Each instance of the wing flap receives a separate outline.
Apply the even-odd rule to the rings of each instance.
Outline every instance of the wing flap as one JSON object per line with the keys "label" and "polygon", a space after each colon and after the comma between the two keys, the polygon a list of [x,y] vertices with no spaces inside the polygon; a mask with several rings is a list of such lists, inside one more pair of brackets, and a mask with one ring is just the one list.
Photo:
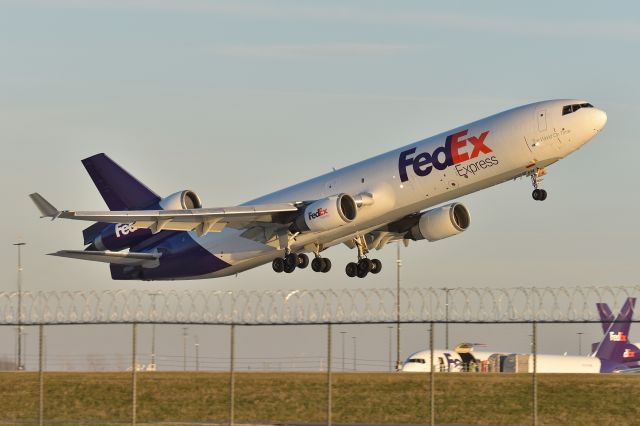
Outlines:
{"label": "wing flap", "polygon": [[68,250],[61,250],[55,253],[51,253],[48,255],[77,259],[106,263],[124,265],[150,267],[158,266],[158,261],[161,255],[160,253],[142,253],[122,252],[100,251]]}
{"label": "wing flap", "polygon": [[286,224],[291,218],[291,214],[300,211],[294,203],[278,203],[258,205],[251,205],[217,208],[207,208],[180,210],[142,210],[120,211],[59,211],[39,194],[35,193],[30,195],[32,199],[44,217],[60,218],[107,223],[131,224],[139,228],[149,228],[155,233],[164,230],[187,231],[196,231],[200,236],[210,232],[221,232],[227,225],[238,228],[271,223]]}

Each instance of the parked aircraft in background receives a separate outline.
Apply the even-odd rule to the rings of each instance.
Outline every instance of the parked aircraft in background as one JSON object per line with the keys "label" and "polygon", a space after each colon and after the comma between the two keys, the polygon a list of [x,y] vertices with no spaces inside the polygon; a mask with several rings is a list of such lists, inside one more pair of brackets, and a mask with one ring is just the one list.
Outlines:
{"label": "parked aircraft in background", "polygon": [[113,280],[158,280],[208,278],[231,275],[271,262],[274,271],[290,273],[309,264],[307,253],[313,253],[312,270],[325,273],[331,269],[330,259],[320,256],[328,247],[343,243],[358,252],[345,268],[346,275],[360,277],[381,272],[381,261],[367,257],[372,249],[381,249],[389,242],[416,240],[436,241],[464,232],[470,225],[470,211],[460,202],[441,205],[465,195],[523,176],[531,177],[533,199],[543,201],[548,193],[539,186],[547,167],[580,148],[602,130],[607,120],[606,113],[583,100],[550,100],[514,108],[295,185],[235,207],[203,208],[200,198],[191,190],[180,191],[162,198],[102,153],[83,160],[84,165],[111,211],[60,211],[37,193],[30,195],[44,217],[72,219],[98,222],[84,230],[85,250],[61,250],[52,255],[109,263]]}
{"label": "parked aircraft in background", "polygon": [[[536,368],[538,373],[604,373],[637,371],[640,367],[640,349],[635,345],[628,342],[629,331],[635,305],[636,298],[627,298],[618,316],[614,318],[609,308],[604,304],[597,304],[598,311],[602,319],[604,335],[599,343],[594,344],[594,352],[589,356],[575,356],[538,354]],[[473,345],[459,345],[454,351],[434,350],[434,364],[437,371],[448,372],[475,371],[485,364],[490,372],[533,372],[533,357],[528,354],[503,354],[487,352],[473,352]],[[409,356],[401,368],[402,372],[430,372],[430,351],[420,351]]]}

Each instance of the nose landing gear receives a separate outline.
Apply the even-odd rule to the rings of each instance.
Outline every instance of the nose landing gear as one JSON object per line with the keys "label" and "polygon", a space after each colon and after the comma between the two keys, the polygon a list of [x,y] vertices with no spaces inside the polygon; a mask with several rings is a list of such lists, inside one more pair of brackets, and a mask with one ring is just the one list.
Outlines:
{"label": "nose landing gear", "polygon": [[538,187],[542,181],[542,177],[546,174],[545,168],[536,168],[529,173],[531,178],[534,189],[532,193],[532,198],[537,201],[544,201],[547,197],[547,191]]}
{"label": "nose landing gear", "polygon": [[547,192],[543,189],[537,189],[537,188],[533,190],[532,194],[532,198],[537,201],[544,201],[547,197]]}

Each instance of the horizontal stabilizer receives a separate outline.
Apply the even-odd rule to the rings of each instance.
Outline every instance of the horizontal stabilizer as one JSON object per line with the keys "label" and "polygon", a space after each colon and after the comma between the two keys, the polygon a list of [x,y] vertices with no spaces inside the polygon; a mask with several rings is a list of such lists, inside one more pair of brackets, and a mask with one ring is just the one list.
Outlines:
{"label": "horizontal stabilizer", "polygon": [[49,217],[56,218],[60,212],[50,203],[43,197],[38,193],[33,193],[29,195],[32,200],[41,213],[42,217]]}
{"label": "horizontal stabilizer", "polygon": [[113,264],[148,267],[154,267],[158,265],[158,260],[162,254],[156,253],[142,253],[122,252],[100,251],[68,250],[62,250],[55,253],[51,253],[48,255],[63,257],[100,262]]}

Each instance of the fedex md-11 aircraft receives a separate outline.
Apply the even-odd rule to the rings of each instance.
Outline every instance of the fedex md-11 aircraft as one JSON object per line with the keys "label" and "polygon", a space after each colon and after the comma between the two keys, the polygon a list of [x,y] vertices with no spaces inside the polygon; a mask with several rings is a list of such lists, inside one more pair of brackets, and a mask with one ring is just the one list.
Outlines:
{"label": "fedex md-11 aircraft", "polygon": [[470,226],[470,213],[459,201],[443,205],[462,196],[523,176],[531,177],[534,200],[543,201],[548,195],[539,185],[547,167],[583,146],[602,130],[607,120],[606,113],[584,100],[563,99],[539,102],[514,108],[456,128],[233,207],[203,208],[199,197],[191,190],[180,191],[162,198],[102,153],[82,161],[110,211],[60,211],[36,192],[30,195],[44,217],[72,219],[97,222],[83,231],[85,250],[61,250],[52,255],[109,263],[113,280],[162,280],[208,278],[232,275],[271,262],[274,271],[290,273],[309,266],[309,252],[314,256],[310,266],[316,272],[329,272],[331,261],[322,255],[327,248],[342,243],[357,251],[356,262],[349,262],[345,269],[347,276],[361,278],[381,271],[381,261],[367,257],[372,249],[382,249],[388,242],[415,240],[435,241],[461,233]]}
{"label": "fedex md-11 aircraft", "polygon": [[[590,356],[575,356],[544,354],[537,354],[536,367],[537,373],[635,373],[640,372],[640,350],[637,345],[629,342],[629,333],[634,311],[636,299],[631,297],[626,299],[618,315],[615,318],[606,304],[598,303],[597,307],[602,323],[603,336],[600,342],[594,343],[592,348],[593,352]],[[458,346],[454,351],[434,349],[433,354],[434,371],[445,372],[453,372],[474,371],[473,366],[479,367],[483,361],[490,361],[492,357],[503,357],[515,364],[515,354],[499,354],[488,352],[476,352],[472,344],[464,344]],[[430,372],[431,366],[431,352],[427,350],[414,353],[409,356],[399,370],[403,372]],[[526,367],[528,372],[533,372],[533,357],[527,354]]]}

